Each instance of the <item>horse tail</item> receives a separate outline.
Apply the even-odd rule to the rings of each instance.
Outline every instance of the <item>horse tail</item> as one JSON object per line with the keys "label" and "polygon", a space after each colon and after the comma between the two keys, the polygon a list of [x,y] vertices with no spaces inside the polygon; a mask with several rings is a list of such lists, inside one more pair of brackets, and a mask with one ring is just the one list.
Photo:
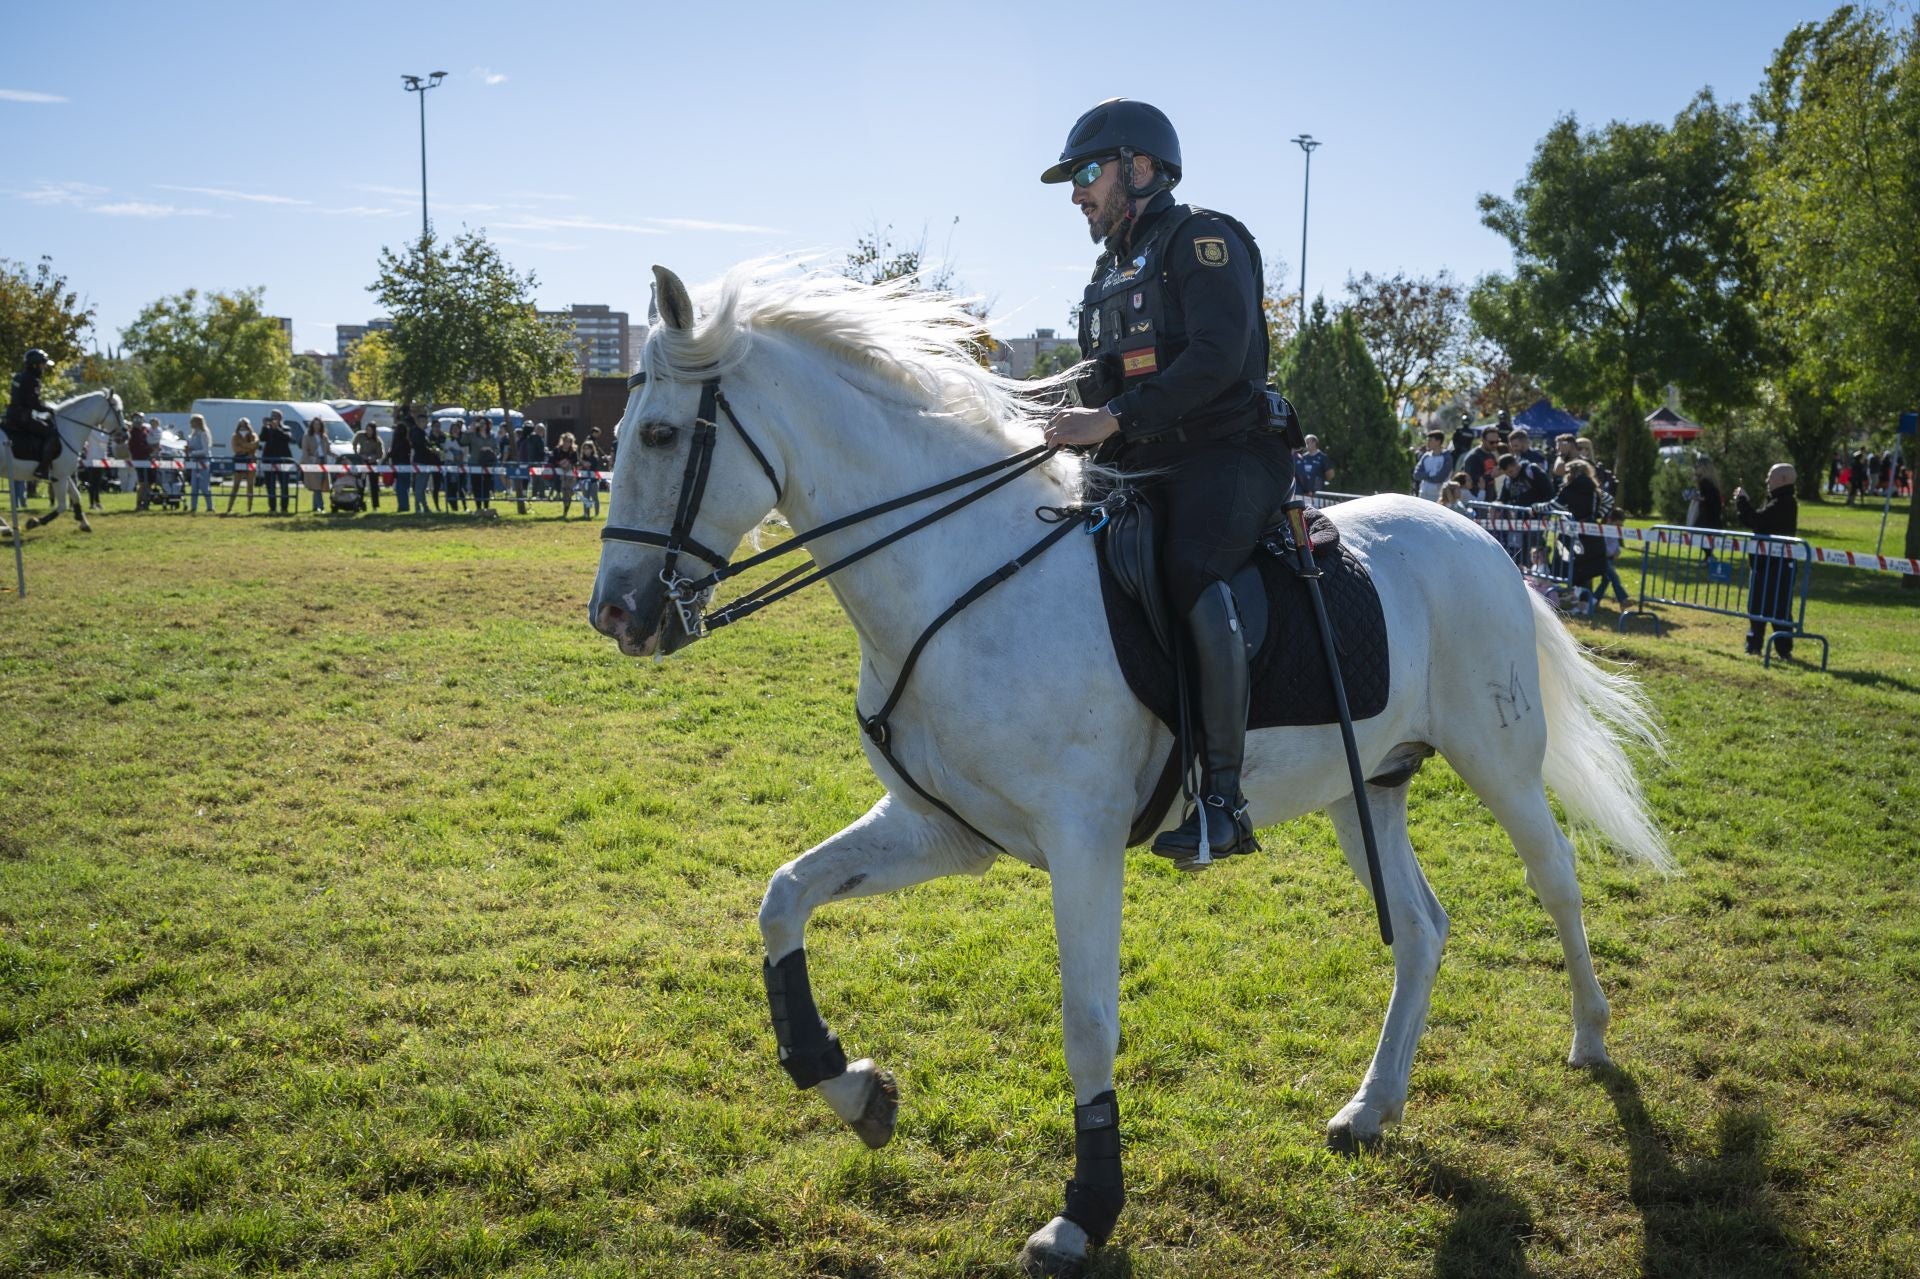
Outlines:
{"label": "horse tail", "polygon": [[1633,741],[1664,755],[1664,746],[1656,713],[1641,689],[1628,675],[1604,669],[1570,633],[1549,605],[1535,592],[1527,591],[1532,603],[1547,740],[1542,774],[1576,825],[1592,828],[1633,857],[1665,872],[1678,869],[1664,838],[1654,822],[1625,746]]}

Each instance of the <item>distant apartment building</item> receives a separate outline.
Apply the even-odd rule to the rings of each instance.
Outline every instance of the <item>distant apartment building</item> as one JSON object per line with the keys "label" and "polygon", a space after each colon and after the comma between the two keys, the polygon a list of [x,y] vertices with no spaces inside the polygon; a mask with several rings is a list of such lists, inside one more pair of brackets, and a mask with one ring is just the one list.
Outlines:
{"label": "distant apartment building", "polygon": [[583,376],[611,376],[624,374],[629,366],[630,327],[628,313],[614,310],[603,304],[575,304],[563,311],[542,311],[538,313],[543,321],[569,334],[575,349],[577,365]]}
{"label": "distant apartment building", "polygon": [[1027,337],[1005,339],[996,341],[993,360],[997,370],[1006,376],[1021,378],[1032,376],[1037,361],[1061,348],[1066,348],[1074,361],[1080,356],[1077,340],[1059,337],[1053,328],[1040,328]]}
{"label": "distant apartment building", "polygon": [[268,318],[279,327],[286,342],[289,353],[293,348],[293,320],[289,317],[272,316]]}
{"label": "distant apartment building", "polygon": [[336,354],[343,357],[349,355],[351,346],[371,331],[391,331],[394,322],[389,318],[376,318],[363,325],[336,325]]}

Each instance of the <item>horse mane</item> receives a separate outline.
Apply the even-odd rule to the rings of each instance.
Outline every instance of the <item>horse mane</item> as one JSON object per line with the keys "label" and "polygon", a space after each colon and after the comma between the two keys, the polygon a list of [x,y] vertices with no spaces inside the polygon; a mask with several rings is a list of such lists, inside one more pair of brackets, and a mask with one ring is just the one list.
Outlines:
{"label": "horse mane", "polygon": [[896,395],[909,407],[983,431],[1014,447],[1030,447],[1047,410],[1036,394],[1052,390],[1061,379],[1023,381],[999,375],[976,361],[971,344],[987,337],[981,321],[965,309],[966,300],[928,291],[916,276],[871,285],[822,272],[769,271],[765,260],[742,264],[699,292],[701,318],[690,331],[656,324],[646,338],[641,363],[649,373],[683,378],[715,375],[742,361],[756,334],[779,335],[816,347],[869,376],[879,391]]}

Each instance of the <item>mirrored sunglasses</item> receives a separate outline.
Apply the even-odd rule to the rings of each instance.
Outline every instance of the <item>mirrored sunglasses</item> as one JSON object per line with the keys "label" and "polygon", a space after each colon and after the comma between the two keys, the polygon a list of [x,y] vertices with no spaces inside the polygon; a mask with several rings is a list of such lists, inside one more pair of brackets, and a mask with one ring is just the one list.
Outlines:
{"label": "mirrored sunglasses", "polygon": [[1090,160],[1070,173],[1070,180],[1076,188],[1085,189],[1094,184],[1103,173],[1105,165],[1117,158],[1110,156],[1102,158]]}

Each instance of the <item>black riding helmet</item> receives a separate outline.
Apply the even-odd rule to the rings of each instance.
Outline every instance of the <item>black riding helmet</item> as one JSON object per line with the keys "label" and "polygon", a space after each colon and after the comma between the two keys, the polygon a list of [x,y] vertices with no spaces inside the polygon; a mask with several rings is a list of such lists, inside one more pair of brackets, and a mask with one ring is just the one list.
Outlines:
{"label": "black riding helmet", "polygon": [[47,352],[39,348],[30,348],[24,355],[24,368],[43,368],[52,366],[53,361]]}
{"label": "black riding helmet", "polygon": [[1157,160],[1165,174],[1144,190],[1129,190],[1129,194],[1138,196],[1176,185],[1181,175],[1181,159],[1178,135],[1166,114],[1149,104],[1123,98],[1108,99],[1083,114],[1073,126],[1059,160],[1040,175],[1043,183],[1064,183],[1080,162],[1106,156],[1144,154]]}

